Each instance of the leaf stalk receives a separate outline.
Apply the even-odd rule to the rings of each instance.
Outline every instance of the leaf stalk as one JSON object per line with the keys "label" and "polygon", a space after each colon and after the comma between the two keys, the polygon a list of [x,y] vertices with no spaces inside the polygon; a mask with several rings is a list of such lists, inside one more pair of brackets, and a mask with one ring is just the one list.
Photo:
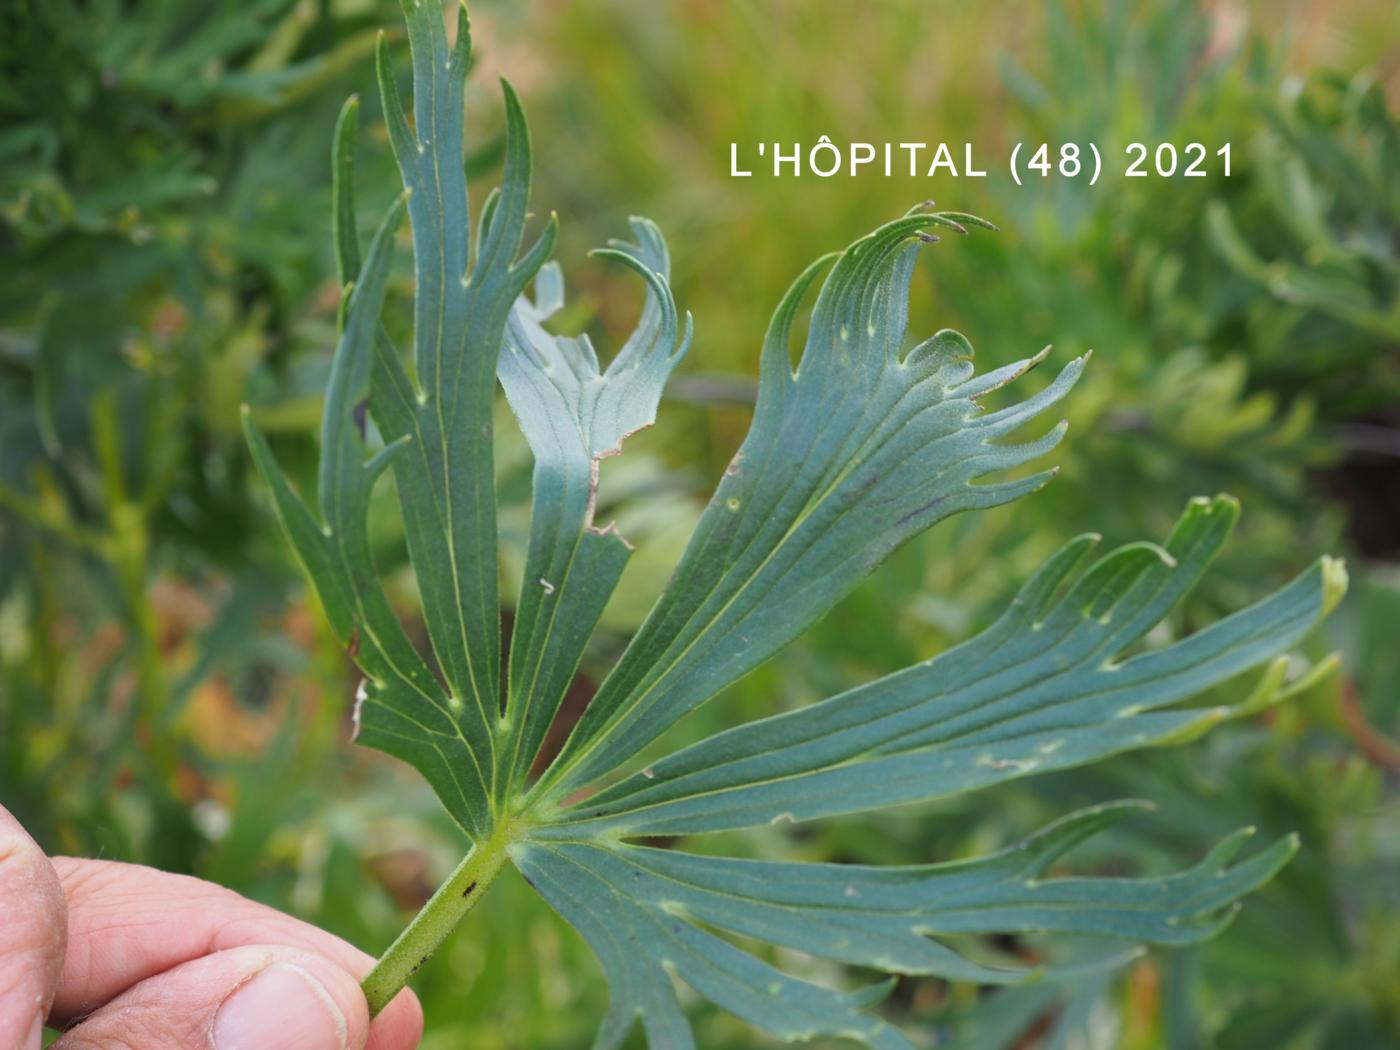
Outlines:
{"label": "leaf stalk", "polygon": [[410,978],[440,946],[464,916],[472,909],[503,866],[511,838],[511,823],[502,821],[486,840],[477,843],[379,959],[361,985],[373,1018],[405,987]]}

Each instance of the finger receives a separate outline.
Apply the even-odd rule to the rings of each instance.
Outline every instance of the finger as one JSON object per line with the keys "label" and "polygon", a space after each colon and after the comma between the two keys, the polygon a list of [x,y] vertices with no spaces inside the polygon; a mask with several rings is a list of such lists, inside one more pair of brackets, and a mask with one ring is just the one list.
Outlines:
{"label": "finger", "polygon": [[42,851],[4,807],[0,805],[0,1048],[27,1050],[40,1046],[43,1018],[52,999],[64,954],[66,934],[66,908],[58,877]]}
{"label": "finger", "polygon": [[369,1026],[367,1008],[356,978],[321,955],[274,945],[237,947],[208,955],[144,980],[77,1025],[59,1040],[54,1050],[111,1050],[115,1047],[139,1047],[143,1050],[185,1050],[194,1046],[215,1050],[364,1050]]}
{"label": "finger", "polygon": [[[60,1024],[85,1016],[148,977],[209,954],[246,945],[275,944],[321,955],[358,979],[367,974],[374,960],[338,937],[213,884],[136,865],[55,857],[52,861],[68,898],[69,924],[68,950],[51,1015]],[[374,1020],[367,1050],[411,1050],[421,1038],[422,1014],[415,996],[406,989]]]}

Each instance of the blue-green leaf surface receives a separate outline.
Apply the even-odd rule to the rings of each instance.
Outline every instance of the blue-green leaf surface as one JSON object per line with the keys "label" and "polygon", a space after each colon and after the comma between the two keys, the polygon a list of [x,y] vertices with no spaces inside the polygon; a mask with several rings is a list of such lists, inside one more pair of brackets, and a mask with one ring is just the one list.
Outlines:
{"label": "blue-green leaf surface", "polygon": [[993,966],[973,960],[941,942],[939,936],[1016,932],[1069,934],[1099,938],[1109,943],[1100,956],[1109,963],[1122,957],[1121,943],[1189,944],[1213,936],[1229,921],[1237,898],[1271,877],[1296,849],[1296,840],[1285,838],[1231,867],[1250,831],[1230,836],[1194,868],[1163,878],[1045,878],[1049,866],[1076,844],[1143,806],[1120,802],[1075,813],[1011,849],[976,860],[938,865],[894,867],[738,860],[582,838],[531,842],[516,849],[515,861],[539,891],[589,939],[607,970],[613,992],[612,1009],[597,1046],[615,1047],[639,1016],[656,1046],[684,1046],[690,1042],[659,1042],[651,1022],[677,1013],[666,974],[673,974],[702,994],[775,1035],[791,1040],[820,1034],[850,1035],[876,1048],[912,1045],[887,1024],[862,1012],[848,997],[793,978],[741,950],[713,931],[726,931],[819,956],[893,973],[926,974],[979,983],[1020,983],[1045,973],[1008,960]]}
{"label": "blue-green leaf surface", "polygon": [[[702,856],[638,841],[833,817],[956,794],[1137,749],[1177,743],[1289,696],[1329,669],[1289,655],[1340,597],[1345,570],[1326,557],[1258,603],[1167,645],[1156,630],[1220,551],[1238,515],[1232,499],[1194,500],[1164,544],[1128,543],[1084,565],[1098,538],[1084,535],[1051,557],[991,627],[944,653],[816,704],[733,728],[641,766],[642,748],[809,627],[898,546],[952,513],[1006,503],[1044,484],[1050,471],[998,478],[1054,449],[1064,424],[1018,444],[1015,432],[1066,396],[1086,364],[1081,357],[1020,403],[988,412],[978,400],[1023,375],[1045,354],[977,376],[967,339],[948,329],[909,347],[908,296],[915,259],[930,230],[987,225],[971,216],[915,210],[807,269],[781,301],[762,346],[755,417],[664,593],[542,778],[526,781],[630,549],[613,524],[594,521],[599,463],[655,418],[663,387],[691,341],[671,296],[668,248],[651,222],[632,220],[633,239],[599,253],[637,272],[645,291],[638,327],[604,369],[587,337],[556,336],[546,324],[564,301],[560,270],[548,265],[554,223],[521,255],[530,183],[530,143],[519,101],[506,85],[503,185],[485,200],[473,239],[463,169],[463,83],[471,53],[464,12],[451,42],[437,0],[404,0],[413,64],[412,117],[402,106],[384,45],[378,73],[389,138],[407,189],[361,255],[351,181],[357,106],[348,102],[334,135],[334,238],[345,302],[326,403],[315,511],[292,490],[260,432],[244,419],[253,456],[337,634],[366,674],[358,709],[360,739],[415,764],[471,838],[502,846],[534,886],[592,945],[613,987],[596,1046],[619,1047],[637,1023],[657,1050],[694,1046],[675,981],[783,1040],[840,1035],[886,1050],[913,1045],[895,1025],[871,1012],[892,983],[836,991],[780,970],[754,942],[881,972],[1010,985],[1046,975],[990,949],[990,934],[1052,935],[1094,945],[1053,976],[1098,979],[1140,944],[1188,945],[1219,932],[1242,896],[1272,876],[1297,847],[1288,837],[1237,860],[1248,831],[1228,837],[1196,866],[1168,877],[1065,877],[1066,851],[1143,806],[1116,802],[1073,814],[1008,850],[960,862],[888,868]],[[531,534],[503,684],[491,418],[498,377],[535,458]],[[386,465],[392,468],[435,666],[411,644],[376,580],[365,524],[371,489]],[[414,323],[412,353],[401,358],[380,319],[396,227],[406,207],[413,239]],[[820,284],[796,366],[789,347],[802,302]]]}
{"label": "blue-green leaf surface", "polygon": [[763,346],[758,404],[748,436],[726,471],[664,595],[586,712],[544,783],[553,797],[563,797],[616,766],[683,716],[799,634],[904,541],[955,511],[998,505],[1033,490],[1049,479],[1048,471],[1015,481],[972,483],[988,473],[1013,468],[1051,450],[1065,432],[1062,424],[1028,445],[996,443],[1066,394],[1085,364],[1075,359],[1041,392],[1010,408],[984,414],[975,400],[1035,365],[1039,358],[974,377],[968,341],[948,329],[905,351],[909,285],[920,237],[951,220],[935,213],[914,213],[881,228],[841,253],[817,297],[802,358],[795,372],[789,361],[788,340],[801,298],[819,276],[820,264],[803,273],[780,305]]}
{"label": "blue-green leaf surface", "polygon": [[[540,822],[514,852],[517,864],[546,898],[585,935],[610,975],[614,1003],[597,1045],[615,1047],[639,1017],[655,1046],[671,1045],[649,1026],[677,1016],[666,973],[778,1037],[845,1034],[876,1047],[910,1045],[884,1022],[864,1017],[846,995],[785,975],[725,939],[726,932],[873,969],[989,984],[1022,982],[1041,975],[1015,963],[974,959],[943,939],[999,933],[1052,934],[1171,946],[1194,943],[1220,932],[1239,898],[1274,875],[1298,846],[1288,837],[1231,866],[1249,831],[1228,837],[1196,867],[1167,878],[1046,878],[1047,871],[1069,848],[1137,808],[1127,803],[1097,807],[1067,818],[1012,850],[962,863],[899,868],[760,861],[694,855],[629,843],[629,837],[691,833],[816,818],[971,790],[997,782],[1089,762],[1120,751],[1181,741],[1283,698],[1332,666],[1330,661],[1288,678],[1286,653],[1336,603],[1346,580],[1340,564],[1325,558],[1279,593],[1169,646],[1120,656],[1165,617],[1217,555],[1238,516],[1234,500],[1193,500],[1164,546],[1137,542],[1111,552],[1074,575],[1097,537],[1081,536],[1050,558],[996,623],[975,638],[927,662],[815,705],[721,733],[659,761],[571,806],[540,809]],[[1184,705],[1185,701],[1263,663],[1267,667],[1241,699],[1232,705]]]}
{"label": "blue-green leaf surface", "polygon": [[[1122,751],[1189,738],[1232,716],[1248,713],[1287,694],[1285,653],[1332,607],[1344,586],[1341,565],[1324,558],[1276,594],[1173,645],[1119,660],[1120,653],[1157,624],[1203,572],[1227,537],[1238,514],[1233,500],[1193,501],[1164,547],[1138,542],[1103,556],[1060,592],[1096,537],[1079,537],[1050,559],[995,624],[974,639],[921,664],[815,705],[727,731],[653,764],[559,816],[565,836],[579,826],[628,834],[674,834],[807,819],[964,792],[1016,777],[1079,765]],[[1234,706],[1176,706],[1266,659],[1273,660],[1250,696]]]}

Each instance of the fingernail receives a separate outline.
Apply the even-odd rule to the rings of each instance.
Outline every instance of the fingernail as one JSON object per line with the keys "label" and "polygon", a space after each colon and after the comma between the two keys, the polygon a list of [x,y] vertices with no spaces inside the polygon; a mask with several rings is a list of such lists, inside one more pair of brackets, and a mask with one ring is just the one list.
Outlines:
{"label": "fingernail", "polygon": [[213,1042],[216,1050],[345,1050],[348,1036],[346,1019],[326,988],[308,972],[300,967],[285,963],[275,963],[235,990],[218,1009],[213,1030]]}
{"label": "fingernail", "polygon": [[44,1016],[41,1011],[36,1016],[29,1032],[21,1046],[25,1050],[41,1050],[43,1037]]}

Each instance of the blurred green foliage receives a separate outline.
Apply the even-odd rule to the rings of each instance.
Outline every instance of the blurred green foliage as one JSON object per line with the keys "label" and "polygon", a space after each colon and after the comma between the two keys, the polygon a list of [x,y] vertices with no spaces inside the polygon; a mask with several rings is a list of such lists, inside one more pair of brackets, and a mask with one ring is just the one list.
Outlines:
{"label": "blurred green foliage", "polygon": [[367,54],[388,7],[342,12],[325,5],[272,2],[191,6],[154,0],[137,4],[18,3],[0,14],[0,250],[5,274],[0,304],[0,494],[0,588],[6,595],[9,656],[5,659],[7,761],[0,782],[56,844],[192,868],[208,844],[191,820],[189,780],[205,773],[185,764],[176,725],[193,692],[219,671],[249,700],[267,692],[256,680],[306,667],[304,653],[260,653],[248,626],[281,608],[287,574],[261,551],[263,517],[248,493],[237,406],[260,383],[284,389],[304,347],[321,345],[331,326],[320,317],[327,201],[324,147],[307,129],[333,114],[343,70]]}
{"label": "blurred green foliage", "polygon": [[[697,342],[675,386],[682,399],[602,484],[627,533],[644,539],[600,646],[617,648],[664,580],[697,506],[742,436],[760,336],[776,297],[806,262],[925,197],[998,220],[1003,234],[935,245],[915,282],[915,327],[958,326],[992,367],[1054,342],[1056,358],[1099,351],[1073,399],[1061,478],[1031,500],[944,526],[898,554],[810,634],[681,729],[697,737],[732,719],[789,708],[942,649],[977,628],[1051,549],[1092,526],[1114,541],[1163,534],[1187,496],[1228,489],[1245,503],[1240,535],[1164,639],[1264,593],[1324,549],[1350,546],[1354,592],[1315,649],[1342,648],[1345,676],[1267,719],[1222,731],[1203,746],[1002,789],[986,798],[792,832],[788,853],[906,863],[957,856],[1009,841],[1071,805],[1138,793],[1164,804],[1077,860],[1109,871],[1166,870],[1240,823],[1303,834],[1303,853],[1218,942],[1079,985],[997,993],[905,980],[898,1007],[975,1046],[1380,1048],[1400,1043],[1400,667],[1392,637],[1400,605],[1400,124],[1394,111],[1395,13],[1384,5],[1202,6],[1182,1],[967,5],[885,0],[854,17],[845,4],[542,2],[472,8],[483,63],[467,93],[475,170],[493,163],[498,117],[487,72],[507,72],[523,94],[536,140],[538,201],[561,212],[563,261],[624,231],[628,212],[652,215],[674,245],[676,299],[697,317]],[[370,84],[366,58],[377,30],[399,25],[391,0],[18,2],[0,15],[0,796],[50,848],[147,862],[210,877],[380,950],[458,857],[461,843],[415,776],[346,744],[352,678],[292,568],[237,436],[237,405],[247,400],[284,461],[304,468],[334,334],[336,292],[329,252],[329,132],[344,95]],[[585,947],[511,874],[418,978],[433,1048],[585,1046],[607,991]],[[814,141],[823,133],[839,141],[970,141],[990,160],[1016,142],[1091,140],[1115,156],[1127,141],[1233,142],[1232,178],[1059,181],[1019,190],[1004,179],[729,179],[728,143]],[[565,325],[623,332],[638,302],[626,279],[590,265],[568,276],[579,297]],[[516,579],[528,517],[528,453],[518,439],[499,451],[505,579]],[[386,145],[362,145],[359,190],[371,215],[396,189]],[[701,1010],[697,1036],[705,1047],[760,1046],[739,1022]],[[404,597],[402,536],[376,533],[391,584]],[[565,712],[575,715],[592,690],[587,667]]]}

